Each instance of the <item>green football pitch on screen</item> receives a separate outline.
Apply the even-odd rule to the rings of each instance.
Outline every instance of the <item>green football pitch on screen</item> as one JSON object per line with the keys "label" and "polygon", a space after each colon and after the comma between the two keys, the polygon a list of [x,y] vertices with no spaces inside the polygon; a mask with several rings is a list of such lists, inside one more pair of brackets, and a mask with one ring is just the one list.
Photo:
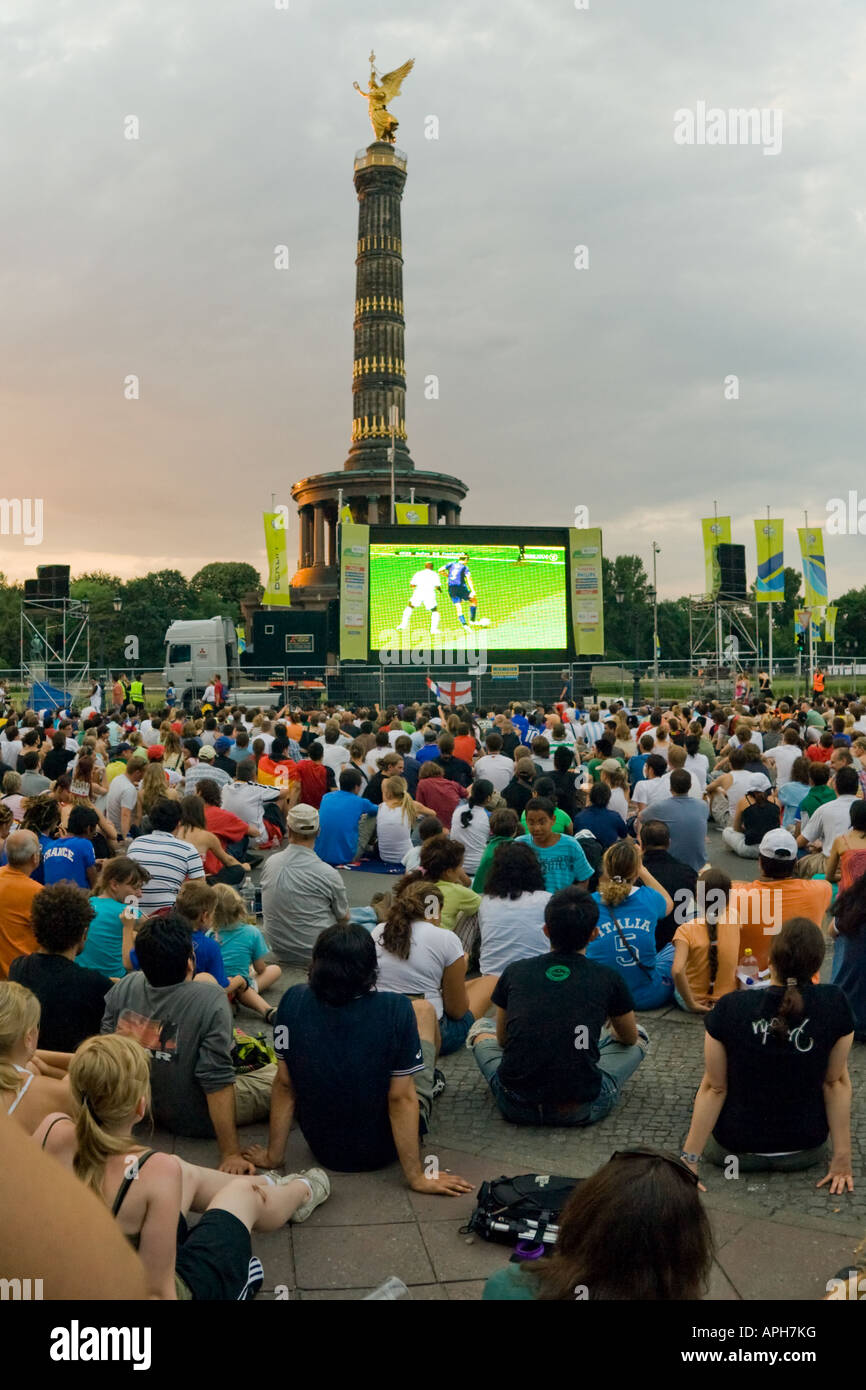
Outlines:
{"label": "green football pitch on screen", "polygon": [[[566,548],[558,546],[468,545],[465,561],[460,559],[462,552],[453,546],[413,546],[408,544],[374,543],[370,545],[370,645],[372,649],[395,645],[410,646],[437,636],[444,645],[468,633],[483,635],[488,649],[517,651],[544,648],[561,649],[567,647]],[[438,629],[434,617],[434,604],[439,616]]]}

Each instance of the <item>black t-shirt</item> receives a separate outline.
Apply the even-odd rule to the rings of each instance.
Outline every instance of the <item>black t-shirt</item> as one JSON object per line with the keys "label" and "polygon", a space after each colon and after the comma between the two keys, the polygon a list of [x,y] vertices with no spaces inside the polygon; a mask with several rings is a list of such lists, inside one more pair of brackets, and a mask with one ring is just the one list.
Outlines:
{"label": "black t-shirt", "polygon": [[452,781],[467,789],[473,781],[473,774],[471,766],[463,760],[453,755],[440,755],[436,758],[442,767],[444,777]]}
{"label": "black t-shirt", "polygon": [[533,794],[531,783],[518,778],[513,778],[502,791],[502,796],[507,806],[516,812],[520,818],[528,801],[532,798]]}
{"label": "black t-shirt", "polygon": [[506,756],[512,757],[516,748],[520,746],[520,736],[515,732],[502,734],[503,743],[501,752]]}
{"label": "black t-shirt", "polygon": [[854,1031],[854,1020],[848,1000],[838,986],[809,984],[803,988],[804,1013],[799,1024],[792,1026],[788,1040],[770,1034],[769,1026],[784,993],[781,987],[733,992],[720,998],[704,1021],[708,1033],[724,1045],[727,1055],[728,1088],[725,1102],[713,1133],[718,1143],[730,1153],[783,1153],[818,1147],[827,1139],[828,1128],[822,1087],[831,1050],[838,1039]]}
{"label": "black t-shirt", "polygon": [[99,1033],[104,1010],[105,995],[112,986],[112,980],[96,970],[80,966],[63,956],[35,953],[28,956],[20,956],[10,965],[9,978],[35,993],[42,1007],[38,1045],[40,1049],[62,1052],[73,1052],[84,1039]]}
{"label": "black t-shirt", "polygon": [[56,749],[52,747],[51,751],[46,754],[41,770],[44,776],[53,781],[65,773],[69,763],[73,761],[76,755],[71,751],[65,748]]}
{"label": "black t-shirt", "polygon": [[576,953],[553,952],[507,965],[494,990],[492,1001],[507,1012],[506,1044],[499,1074],[500,1083],[519,1097],[541,1105],[596,1100],[601,1088],[598,1040],[606,1019],[630,1013],[635,1007],[629,990],[617,971]]}
{"label": "black t-shirt", "polygon": [[276,1047],[278,1057],[287,1064],[297,1099],[297,1120],[318,1162],[328,1168],[346,1172],[376,1170],[393,1162],[397,1156],[390,1124],[388,1098],[391,1078],[423,1071],[423,1058],[413,1008],[405,996],[376,990],[341,1007],[321,1003],[307,984],[289,988],[281,999],[275,1022],[275,1039],[281,1039],[280,1025],[285,1025],[286,1047]]}
{"label": "black t-shirt", "polygon": [[[643,855],[643,864],[672,898],[674,906],[671,912],[657,921],[655,931],[656,950],[660,950],[672,940],[678,925],[692,915],[691,906],[686,904],[685,893],[691,895],[693,905],[697,883],[697,872],[690,866],[677,859],[666,850],[646,850]],[[684,915],[687,905],[690,911]]]}

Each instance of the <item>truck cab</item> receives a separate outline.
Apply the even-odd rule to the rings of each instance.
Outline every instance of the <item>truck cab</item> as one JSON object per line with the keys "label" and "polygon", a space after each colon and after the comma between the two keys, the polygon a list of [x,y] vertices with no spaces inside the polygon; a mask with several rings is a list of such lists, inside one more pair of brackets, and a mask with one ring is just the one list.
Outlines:
{"label": "truck cab", "polygon": [[228,688],[237,676],[239,659],[237,637],[232,619],[218,616],[209,619],[181,620],[172,622],[165,633],[165,658],[163,677],[166,685],[174,685],[180,697],[190,687],[195,697],[200,696],[217,673]]}

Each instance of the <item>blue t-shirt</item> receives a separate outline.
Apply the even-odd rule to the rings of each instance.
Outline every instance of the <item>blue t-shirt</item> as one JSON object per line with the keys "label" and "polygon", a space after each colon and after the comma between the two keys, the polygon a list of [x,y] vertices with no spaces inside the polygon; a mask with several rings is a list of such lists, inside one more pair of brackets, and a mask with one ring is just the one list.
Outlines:
{"label": "blue t-shirt", "polygon": [[[220,987],[225,988],[228,984],[228,978],[223,963],[222,951],[216,941],[199,930],[193,930],[192,937],[195,954],[195,974],[206,972],[212,975]],[[140,969],[135,949],[130,952],[130,960],[133,970]],[[238,971],[239,974],[248,972]]]}
{"label": "blue t-shirt", "polygon": [[69,837],[64,839],[48,841],[43,845],[42,867],[43,871],[43,881],[46,886],[69,880],[87,891],[91,887],[87,875],[87,868],[95,866],[95,854],[91,840],[81,837]]}
{"label": "blue t-shirt", "polygon": [[439,756],[439,750],[436,743],[423,745],[415,754],[415,759],[419,764],[428,761],[436,760]]}
{"label": "blue t-shirt", "polygon": [[589,830],[605,850],[629,833],[627,827],[620,815],[606,807],[591,806],[578,813],[575,822],[575,831]]}
{"label": "blue t-shirt", "polygon": [[518,837],[516,843],[528,844],[534,851],[540,862],[546,891],[553,893],[574,883],[591,878],[593,871],[579,843],[571,836],[560,834],[558,841],[552,846],[541,848],[537,846],[529,835]]}
{"label": "blue t-shirt", "polygon": [[253,924],[239,924],[235,926],[219,928],[216,939],[221,955],[224,969],[227,976],[241,975],[249,977],[253,961],[260,959],[268,953],[269,947],[259,928]]}
{"label": "blue t-shirt", "polygon": [[324,795],[319,807],[319,831],[314,847],[315,853],[325,862],[333,866],[346,863],[355,858],[358,847],[358,826],[363,814],[377,814],[378,806],[364,797],[348,791],[337,790]]}
{"label": "blue t-shirt", "polygon": [[[657,922],[666,915],[665,901],[657,891],[642,883],[616,908],[615,915],[597,892],[592,895],[599,907],[598,937],[590,941],[586,949],[587,957],[617,970],[630,989],[636,1008],[655,1007],[647,1000],[655,999],[658,989],[655,973],[657,951],[655,936]],[[639,965],[623,941],[623,937],[640,961]],[[617,929],[618,921],[622,936]]]}
{"label": "blue t-shirt", "polygon": [[627,768],[630,786],[633,788],[636,783],[645,779],[645,765],[650,753],[640,753],[629,758],[627,764]]}
{"label": "blue t-shirt", "polygon": [[466,584],[466,579],[469,573],[467,563],[460,561],[456,561],[448,564],[447,569],[447,582],[449,586],[461,586]]}
{"label": "blue t-shirt", "polygon": [[285,1039],[285,1046],[275,1049],[288,1068],[296,1098],[298,1124],[319,1163],[342,1172],[369,1171],[385,1167],[396,1159],[388,1102],[391,1079],[423,1071],[424,1061],[414,1013],[408,999],[396,993],[373,991],[338,1007],[320,1002],[307,984],[290,987],[280,1000],[275,1025],[275,1038]]}
{"label": "blue t-shirt", "polygon": [[84,949],[76,958],[76,964],[96,970],[109,977],[122,978],[126,973],[122,957],[122,915],[126,909],[126,904],[105,896],[92,896],[89,901],[95,915],[90,923]]}
{"label": "blue t-shirt", "polygon": [[[530,730],[529,722],[526,716],[522,714],[515,714],[510,717],[512,724],[519,734],[522,743],[526,743]],[[537,736],[537,732],[533,727],[532,734],[533,737]]]}
{"label": "blue t-shirt", "polygon": [[855,1025],[855,1037],[862,1042],[866,1034],[866,933],[861,929],[855,936],[836,936],[834,944],[831,982],[843,990],[854,1015]]}

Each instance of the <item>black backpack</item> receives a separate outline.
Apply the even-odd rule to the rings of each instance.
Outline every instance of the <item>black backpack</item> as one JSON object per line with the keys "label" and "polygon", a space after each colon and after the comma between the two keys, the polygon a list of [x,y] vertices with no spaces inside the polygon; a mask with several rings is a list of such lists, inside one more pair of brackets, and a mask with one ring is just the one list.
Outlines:
{"label": "black backpack", "polygon": [[572,1192],[581,1180],[567,1177],[536,1174],[526,1174],[510,1178],[505,1176],[483,1183],[478,1193],[475,1211],[461,1233],[475,1233],[488,1240],[511,1245],[543,1246],[546,1252],[553,1247],[558,1237],[561,1212]]}

